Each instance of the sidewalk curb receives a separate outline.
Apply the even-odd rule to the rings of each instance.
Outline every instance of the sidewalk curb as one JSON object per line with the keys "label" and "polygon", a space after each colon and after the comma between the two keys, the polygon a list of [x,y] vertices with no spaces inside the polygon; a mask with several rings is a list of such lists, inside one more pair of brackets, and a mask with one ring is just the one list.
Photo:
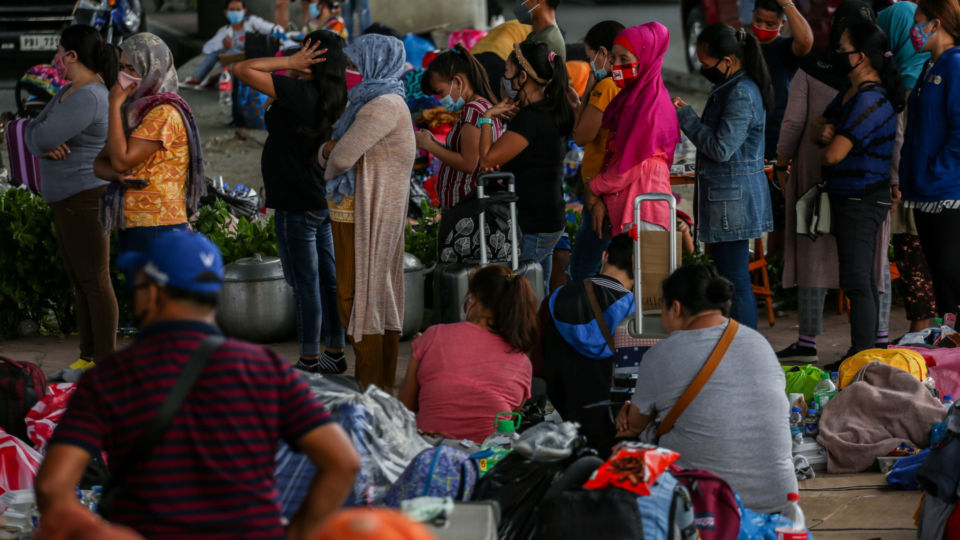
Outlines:
{"label": "sidewalk curb", "polygon": [[664,82],[667,86],[679,89],[706,94],[710,93],[712,89],[712,85],[705,79],[697,73],[691,73],[668,68],[662,68],[662,75]]}

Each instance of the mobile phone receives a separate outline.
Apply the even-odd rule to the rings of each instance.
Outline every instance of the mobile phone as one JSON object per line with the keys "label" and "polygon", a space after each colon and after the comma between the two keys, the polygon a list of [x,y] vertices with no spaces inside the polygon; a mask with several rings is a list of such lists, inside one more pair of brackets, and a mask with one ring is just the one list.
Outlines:
{"label": "mobile phone", "polygon": [[123,182],[128,186],[134,187],[138,189],[142,189],[150,184],[150,181],[147,179],[124,179]]}

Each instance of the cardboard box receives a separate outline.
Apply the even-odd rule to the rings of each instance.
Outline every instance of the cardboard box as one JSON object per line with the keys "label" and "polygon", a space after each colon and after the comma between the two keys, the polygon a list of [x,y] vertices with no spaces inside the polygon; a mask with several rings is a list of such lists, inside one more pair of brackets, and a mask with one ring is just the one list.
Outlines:
{"label": "cardboard box", "polygon": [[[641,254],[642,306],[643,311],[662,309],[662,282],[669,276],[669,261],[668,243],[669,231],[640,231]],[[682,262],[682,239],[678,233],[676,246],[677,254],[677,261],[678,267]]]}

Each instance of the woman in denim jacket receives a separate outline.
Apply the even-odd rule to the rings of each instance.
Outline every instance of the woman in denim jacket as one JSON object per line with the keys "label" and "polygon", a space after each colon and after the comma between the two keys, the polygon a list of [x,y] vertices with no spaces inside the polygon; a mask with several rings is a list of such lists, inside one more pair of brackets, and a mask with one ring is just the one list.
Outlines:
{"label": "woman in denim jacket", "polygon": [[757,310],[749,273],[749,241],[773,229],[771,206],[764,166],[764,136],[765,110],[773,105],[773,95],[768,72],[756,37],[740,29],[736,30],[722,22],[706,27],[697,39],[697,55],[702,65],[701,72],[714,86],[701,118],[679,98],[674,98],[681,129],[697,148],[697,180],[695,197],[697,238],[706,244],[720,274],[732,282],[735,288],[730,315],[742,324],[753,328],[757,327]]}

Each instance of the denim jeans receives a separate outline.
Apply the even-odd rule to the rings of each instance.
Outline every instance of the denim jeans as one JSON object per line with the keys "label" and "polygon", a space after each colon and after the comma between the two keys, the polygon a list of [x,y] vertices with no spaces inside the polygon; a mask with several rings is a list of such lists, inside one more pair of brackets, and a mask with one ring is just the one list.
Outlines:
{"label": "denim jeans", "polygon": [[[369,0],[347,0],[341,3],[341,14],[345,21],[348,34],[349,41],[352,42],[372,24],[372,16],[369,7]],[[355,14],[359,20],[359,32],[355,32],[354,19]]]}
{"label": "denim jeans", "polygon": [[541,264],[543,271],[545,294],[549,293],[550,276],[552,268],[552,259],[554,248],[564,232],[562,231],[551,233],[524,234],[522,238],[522,249],[520,255],[520,261],[534,260]]}
{"label": "denim jeans", "polygon": [[720,275],[732,282],[735,289],[729,316],[743,325],[755,329],[757,328],[757,304],[752,288],[752,284],[749,273],[749,241],[745,240],[709,244],[709,252],[714,261]]}
{"label": "denim jeans", "polygon": [[336,300],[337,294],[335,261],[329,211],[325,209],[309,212],[287,211],[276,210],[275,223],[280,256],[285,278],[294,290],[296,306],[296,317],[301,356],[318,356],[321,351],[321,337],[325,335],[324,344],[327,348],[336,349],[343,348],[345,343],[344,329],[338,316]]}
{"label": "denim jeans", "polygon": [[839,284],[850,301],[851,347],[850,354],[874,347],[878,325],[878,312],[880,307],[877,277],[875,271],[875,258],[878,232],[890,208],[889,191],[881,190],[875,193],[856,198],[831,195],[830,199],[834,230],[837,246],[839,269]]}
{"label": "denim jeans", "polygon": [[203,61],[193,76],[202,81],[213,69],[218,62],[220,54],[235,54],[243,52],[242,48],[234,47],[230,49],[222,48],[214,51],[206,55]]}
{"label": "denim jeans", "polygon": [[603,253],[610,245],[612,238],[600,238],[592,228],[592,215],[585,204],[581,216],[581,224],[576,237],[570,263],[569,272],[573,283],[581,282],[588,278],[595,276],[599,269]]}
{"label": "denim jeans", "polygon": [[[147,227],[134,227],[118,230],[118,253],[124,253],[129,251],[140,252],[144,252],[151,243],[158,237],[164,233],[173,230],[187,230],[187,224],[174,225]],[[132,287],[133,283],[132,278],[129,282]]]}

